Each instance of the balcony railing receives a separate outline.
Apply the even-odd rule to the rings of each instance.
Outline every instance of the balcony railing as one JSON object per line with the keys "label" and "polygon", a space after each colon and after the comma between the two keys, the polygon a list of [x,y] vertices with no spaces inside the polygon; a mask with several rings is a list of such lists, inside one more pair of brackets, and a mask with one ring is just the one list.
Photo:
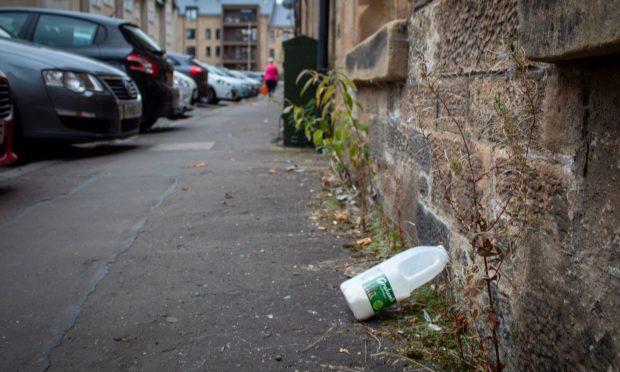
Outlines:
{"label": "balcony railing", "polygon": [[[247,61],[248,59],[248,53],[239,52],[241,53],[239,53],[231,52],[229,53],[224,53],[223,58],[224,60],[231,61],[236,61],[240,62]],[[252,52],[249,56],[250,61],[254,61],[256,58],[256,54]]]}
{"label": "balcony railing", "polygon": [[233,25],[246,25],[249,23],[254,25],[257,21],[256,16],[243,17],[233,16],[225,16],[223,20],[223,24],[228,26]]}

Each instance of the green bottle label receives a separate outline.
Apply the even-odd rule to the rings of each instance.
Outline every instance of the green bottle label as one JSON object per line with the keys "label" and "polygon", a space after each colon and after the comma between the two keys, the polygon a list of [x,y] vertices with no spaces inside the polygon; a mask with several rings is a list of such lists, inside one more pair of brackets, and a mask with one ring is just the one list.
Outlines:
{"label": "green bottle label", "polygon": [[380,275],[363,283],[363,287],[366,293],[374,312],[377,312],[396,303],[396,299],[390,283],[385,274],[381,273]]}

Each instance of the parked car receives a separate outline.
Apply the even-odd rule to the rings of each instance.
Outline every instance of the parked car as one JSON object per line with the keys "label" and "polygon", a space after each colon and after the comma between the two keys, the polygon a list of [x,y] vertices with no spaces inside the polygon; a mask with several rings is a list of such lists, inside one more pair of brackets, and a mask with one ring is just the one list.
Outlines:
{"label": "parked car", "polygon": [[200,61],[199,64],[209,72],[209,85],[213,88],[212,91],[213,95],[208,95],[207,102],[213,104],[219,102],[219,100],[226,100],[237,101],[240,99],[238,95],[238,81],[227,77],[220,74],[218,70],[213,66]]}
{"label": "parked car", "polygon": [[264,73],[255,71],[251,71],[239,70],[237,71],[253,79],[263,82],[264,78]]}
{"label": "parked car", "polygon": [[0,38],[0,64],[11,85],[11,96],[13,100],[13,117],[17,145],[38,140],[75,143],[122,138],[138,133],[142,111],[142,101],[136,84],[123,72],[106,64],[87,58],[15,39]]}
{"label": "parked car", "polygon": [[210,66],[216,70],[218,75],[228,78],[234,85],[236,89],[238,98],[248,98],[252,96],[252,87],[245,79],[241,79],[235,76],[226,69],[226,68],[218,66]]}
{"label": "parked car", "polygon": [[262,85],[262,81],[247,76],[240,71],[236,70],[227,70],[229,73],[238,78],[246,81],[250,84],[251,90],[251,96],[255,96],[259,94],[260,93],[260,89]]}
{"label": "parked car", "polygon": [[141,129],[145,130],[151,127],[159,117],[168,117],[173,111],[173,67],[164,57],[164,50],[138,27],[125,20],[77,12],[40,8],[12,7],[0,7],[0,25],[19,38],[43,45],[101,60],[127,73],[136,83],[142,97],[142,115]]}
{"label": "parked car", "polygon": [[179,98],[178,103],[176,107],[176,117],[180,116],[189,111],[191,111],[195,108],[195,104],[198,98],[198,91],[197,86],[194,80],[190,77],[178,71],[174,71],[174,87],[179,90]]}
{"label": "parked car", "polygon": [[12,146],[13,134],[13,124],[12,120],[13,114],[13,107],[8,80],[2,71],[0,71],[0,165],[7,165],[16,161],[17,157],[13,151]]}
{"label": "parked car", "polygon": [[191,77],[196,83],[198,90],[198,100],[201,102],[206,102],[209,95],[213,93],[208,91],[214,89],[209,86],[208,71],[203,67],[200,64],[193,56],[184,54],[167,52],[165,56],[172,64],[175,70]]}

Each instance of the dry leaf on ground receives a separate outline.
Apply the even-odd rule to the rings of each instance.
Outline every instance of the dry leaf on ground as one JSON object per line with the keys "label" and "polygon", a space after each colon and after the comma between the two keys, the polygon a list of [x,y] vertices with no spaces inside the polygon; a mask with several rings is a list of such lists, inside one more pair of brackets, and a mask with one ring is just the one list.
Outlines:
{"label": "dry leaf on ground", "polygon": [[321,231],[325,231],[328,229],[324,226],[318,226],[318,230]]}
{"label": "dry leaf on ground", "polygon": [[328,176],[325,176],[320,179],[325,187],[330,187],[337,182],[337,179],[332,175]]}
{"label": "dry leaf on ground", "polygon": [[339,211],[334,214],[336,221],[344,221],[348,220],[350,215],[349,214],[347,211]]}
{"label": "dry leaf on ground", "polygon": [[366,238],[360,239],[356,241],[356,245],[363,247],[370,245],[372,243],[372,239],[368,237]]}
{"label": "dry leaf on ground", "polygon": [[181,168],[187,169],[191,169],[204,168],[208,166],[207,162],[201,161],[199,162],[198,162],[188,166],[184,166]]}
{"label": "dry leaf on ground", "polygon": [[350,354],[349,350],[346,348],[341,348],[340,347],[339,352],[342,353]]}
{"label": "dry leaf on ground", "polygon": [[268,172],[268,174],[272,175],[276,173],[276,170],[272,168],[273,169],[269,169]]}

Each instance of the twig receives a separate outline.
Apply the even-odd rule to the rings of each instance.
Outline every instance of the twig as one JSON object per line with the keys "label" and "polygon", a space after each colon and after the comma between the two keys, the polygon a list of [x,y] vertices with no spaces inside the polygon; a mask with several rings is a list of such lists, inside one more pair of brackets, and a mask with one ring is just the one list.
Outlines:
{"label": "twig", "polygon": [[303,353],[309,350],[317,344],[325,339],[330,332],[337,326],[335,324],[331,326],[326,332],[313,342],[300,351],[301,352]]}
{"label": "twig", "polygon": [[422,368],[431,372],[436,372],[436,370],[432,369],[429,367],[413,359],[400,355],[388,352],[382,352],[378,353],[372,354],[373,357],[377,357],[384,356],[397,358],[399,360],[406,361],[414,364]]}

